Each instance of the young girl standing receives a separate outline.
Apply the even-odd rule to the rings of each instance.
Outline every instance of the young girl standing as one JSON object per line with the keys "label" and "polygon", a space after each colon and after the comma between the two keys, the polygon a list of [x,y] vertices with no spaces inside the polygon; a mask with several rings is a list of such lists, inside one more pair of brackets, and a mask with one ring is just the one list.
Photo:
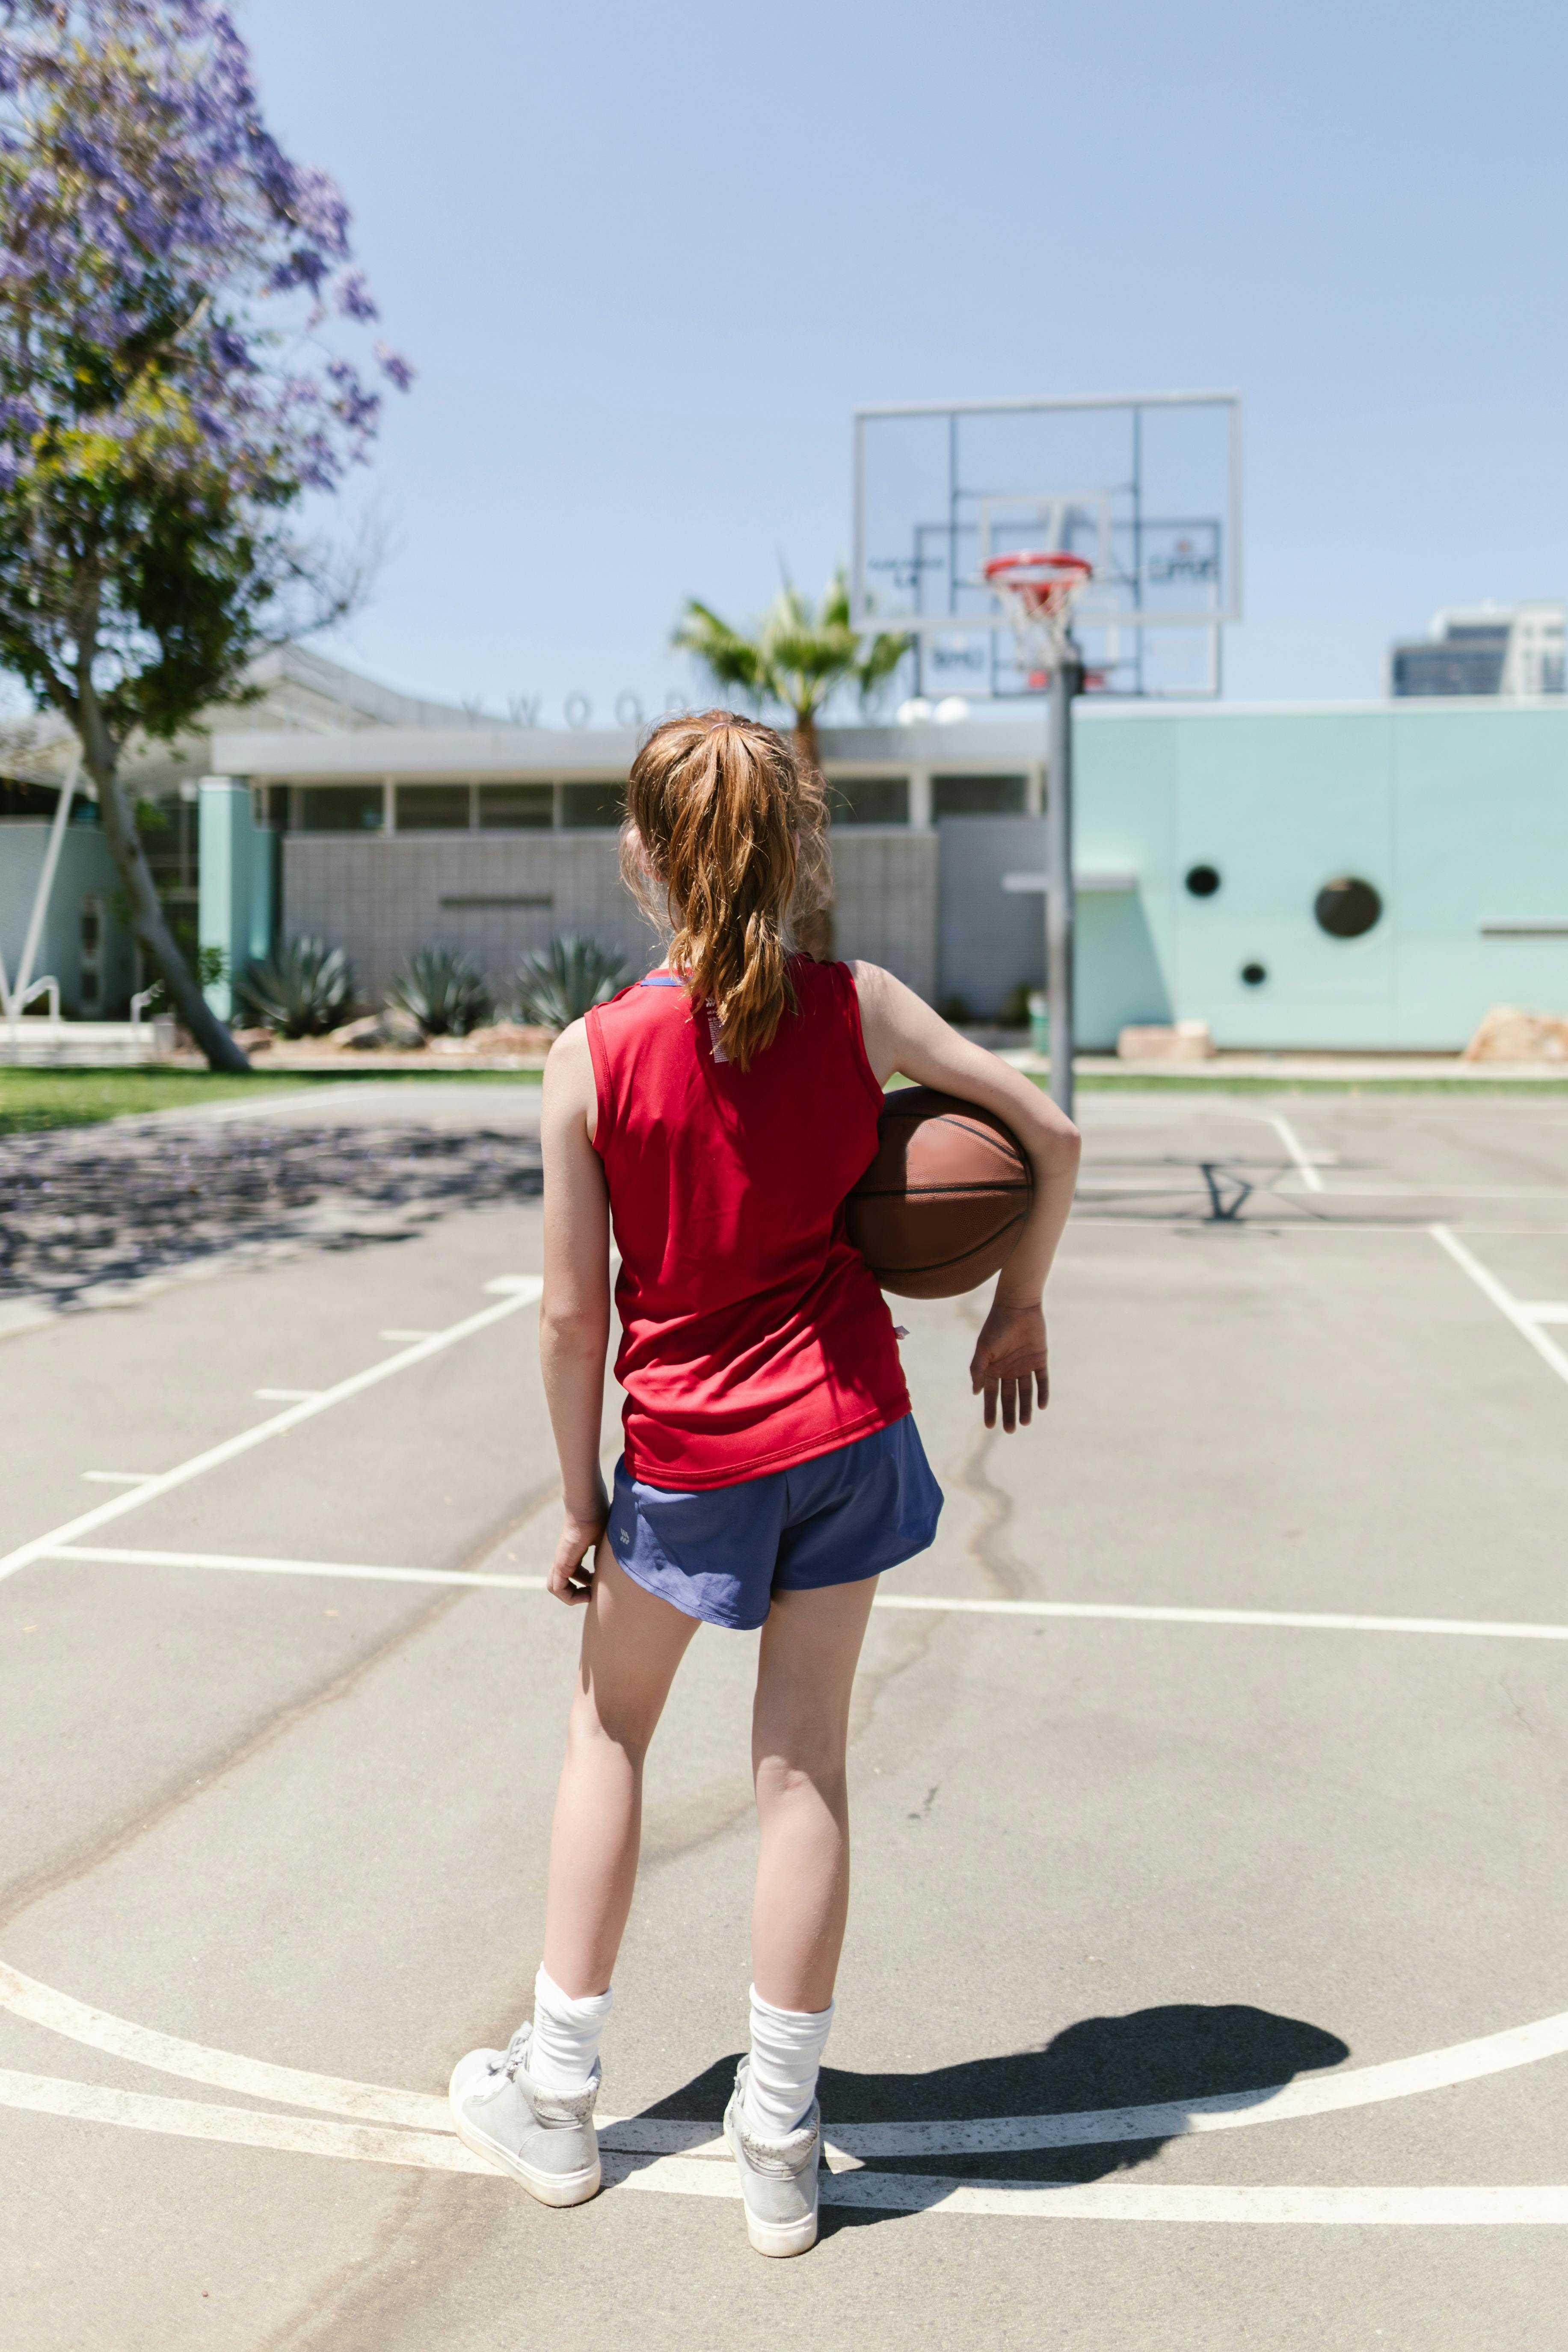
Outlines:
{"label": "young girl standing", "polygon": [[[637,1873],[644,1759],[675,1673],[700,1622],[762,1632],[752,1739],[760,1844],[753,1916],[750,2042],[723,2124],[741,2177],[751,2244],[766,2255],[803,2252],[816,2241],[820,2127],[816,2097],[848,1902],[847,1742],[850,1690],[878,1577],[931,1544],[942,1500],[914,1426],[889,1306],[845,1234],[843,1202],[874,1155],[883,1086],[895,1072],[993,1108],[1013,1126],[1035,1169],[1034,1208],[1001,1275],[968,1371],[988,1427],[1026,1425],[1048,1391],[1041,1291],[1071,1203],[1078,1132],[1035,1086],[950,1028],[904,984],[872,965],[822,964],[790,951],[789,923],[822,903],[826,862],[824,788],[777,732],[731,712],[712,711],[657,728],[630,771],[622,870],[671,940],[662,966],[560,1035],[542,1087],[545,1271],[540,1345],[566,1507],[549,1590],[585,1618],[552,1831],[544,1947],[531,2017],[504,2051],[474,2051],[455,2068],[449,2095],[459,2136],[550,2205],[583,2202],[598,2189],[598,2047]],[[614,1230],[626,1447],[607,1495],[599,1466]]]}

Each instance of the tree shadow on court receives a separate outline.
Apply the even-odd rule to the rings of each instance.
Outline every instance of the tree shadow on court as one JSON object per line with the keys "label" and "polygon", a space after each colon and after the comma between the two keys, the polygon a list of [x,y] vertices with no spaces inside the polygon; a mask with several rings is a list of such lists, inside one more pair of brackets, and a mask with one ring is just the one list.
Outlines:
{"label": "tree shadow on court", "polygon": [[[1343,2040],[1316,2025],[1246,2005],[1168,2004],[1130,2013],[1079,2020],[1042,2046],[925,2072],[860,2074],[825,2067],[820,2090],[826,2137],[855,2125],[942,2123],[1075,2115],[1152,2106],[1188,2108],[1199,2099],[1260,2097],[1308,2072],[1337,2065],[1351,2054]],[[1089,2183],[1145,2163],[1175,2135],[1168,2130],[1149,2136],[1052,2147],[896,2155],[867,2152],[865,2161],[879,2172],[1014,2182]],[[736,2060],[722,2060],[646,2114],[681,2119],[721,2116],[732,2084]],[[824,2208],[823,2230],[895,2218],[891,2213]]]}
{"label": "tree shadow on court", "polygon": [[260,1252],[285,1246],[342,1251],[406,1240],[435,1218],[457,1209],[537,1199],[542,1188],[540,1149],[532,1137],[487,1129],[442,1129],[412,1123],[358,1128],[257,1122],[139,1128],[114,1134],[72,1129],[0,1140],[0,1300],[28,1297],[67,1308],[97,1286],[126,1284],[236,1250]]}

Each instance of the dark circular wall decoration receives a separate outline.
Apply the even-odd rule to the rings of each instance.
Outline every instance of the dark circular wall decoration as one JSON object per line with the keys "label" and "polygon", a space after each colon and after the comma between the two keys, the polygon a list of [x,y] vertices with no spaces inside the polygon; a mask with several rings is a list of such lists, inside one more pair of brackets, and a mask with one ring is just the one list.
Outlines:
{"label": "dark circular wall decoration", "polygon": [[1257,961],[1250,961],[1241,968],[1240,977],[1245,984],[1250,987],[1256,987],[1264,983],[1268,978],[1267,967]]}
{"label": "dark circular wall decoration", "polygon": [[1358,938],[1370,931],[1380,919],[1384,905],[1376,888],[1363,879],[1346,876],[1331,879],[1320,889],[1314,903],[1314,914],[1319,926],[1331,937],[1347,940]]}
{"label": "dark circular wall decoration", "polygon": [[1186,888],[1191,895],[1202,898],[1214,895],[1221,887],[1221,876],[1215,867],[1207,864],[1196,864],[1189,869],[1184,877]]}

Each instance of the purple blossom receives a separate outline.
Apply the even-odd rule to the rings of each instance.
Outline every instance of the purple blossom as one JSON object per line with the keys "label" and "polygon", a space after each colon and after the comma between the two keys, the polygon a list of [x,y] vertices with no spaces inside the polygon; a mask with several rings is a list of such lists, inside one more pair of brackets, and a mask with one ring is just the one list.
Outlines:
{"label": "purple blossom", "polygon": [[408,392],[415,379],[416,372],[407,360],[383,341],[378,341],[374,348],[374,355],[384,374],[401,391]]}
{"label": "purple blossom", "polygon": [[356,270],[342,277],[335,289],[335,302],[340,315],[363,322],[374,321],[379,316],[378,309],[369,293],[363,273]]}
{"label": "purple blossom", "polygon": [[[331,311],[353,326],[369,325],[379,315],[363,273],[350,263],[350,215],[341,190],[327,173],[297,164],[281,151],[262,121],[248,52],[227,10],[212,0],[0,0],[0,492],[33,465],[33,439],[80,415],[80,380],[70,353],[96,345],[111,382],[129,384],[148,369],[180,392],[205,457],[238,486],[292,478],[311,488],[330,488],[364,453],[378,426],[381,402],[349,359],[306,350]],[[399,390],[408,390],[414,372],[398,354],[377,343],[374,363]],[[118,438],[142,429],[121,413],[95,414],[95,424]]]}

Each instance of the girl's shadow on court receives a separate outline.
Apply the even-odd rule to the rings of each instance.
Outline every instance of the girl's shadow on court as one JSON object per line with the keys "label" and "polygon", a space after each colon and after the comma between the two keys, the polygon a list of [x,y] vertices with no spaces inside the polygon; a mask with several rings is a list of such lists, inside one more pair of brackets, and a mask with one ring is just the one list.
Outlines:
{"label": "girl's shadow on court", "polygon": [[[1076,2022],[1038,2048],[921,2073],[860,2074],[825,2066],[819,2086],[826,2136],[830,2144],[858,2125],[959,2123],[1158,2106],[1181,2108],[1199,2100],[1265,2094],[1305,2073],[1336,2065],[1351,2054],[1344,2041],[1320,2027],[1245,2005],[1173,2004]],[[1008,2147],[1000,2131],[994,2147],[913,2155],[866,2150],[864,2160],[878,2171],[1008,2181],[1090,2182],[1147,2161],[1174,2135],[1167,2128],[1152,2136],[1030,2149]],[[647,2113],[649,2117],[690,2118],[720,2116],[732,2088],[734,2057],[720,2062]],[[895,2217],[873,2210],[837,2211],[824,2207],[823,2230]]]}

